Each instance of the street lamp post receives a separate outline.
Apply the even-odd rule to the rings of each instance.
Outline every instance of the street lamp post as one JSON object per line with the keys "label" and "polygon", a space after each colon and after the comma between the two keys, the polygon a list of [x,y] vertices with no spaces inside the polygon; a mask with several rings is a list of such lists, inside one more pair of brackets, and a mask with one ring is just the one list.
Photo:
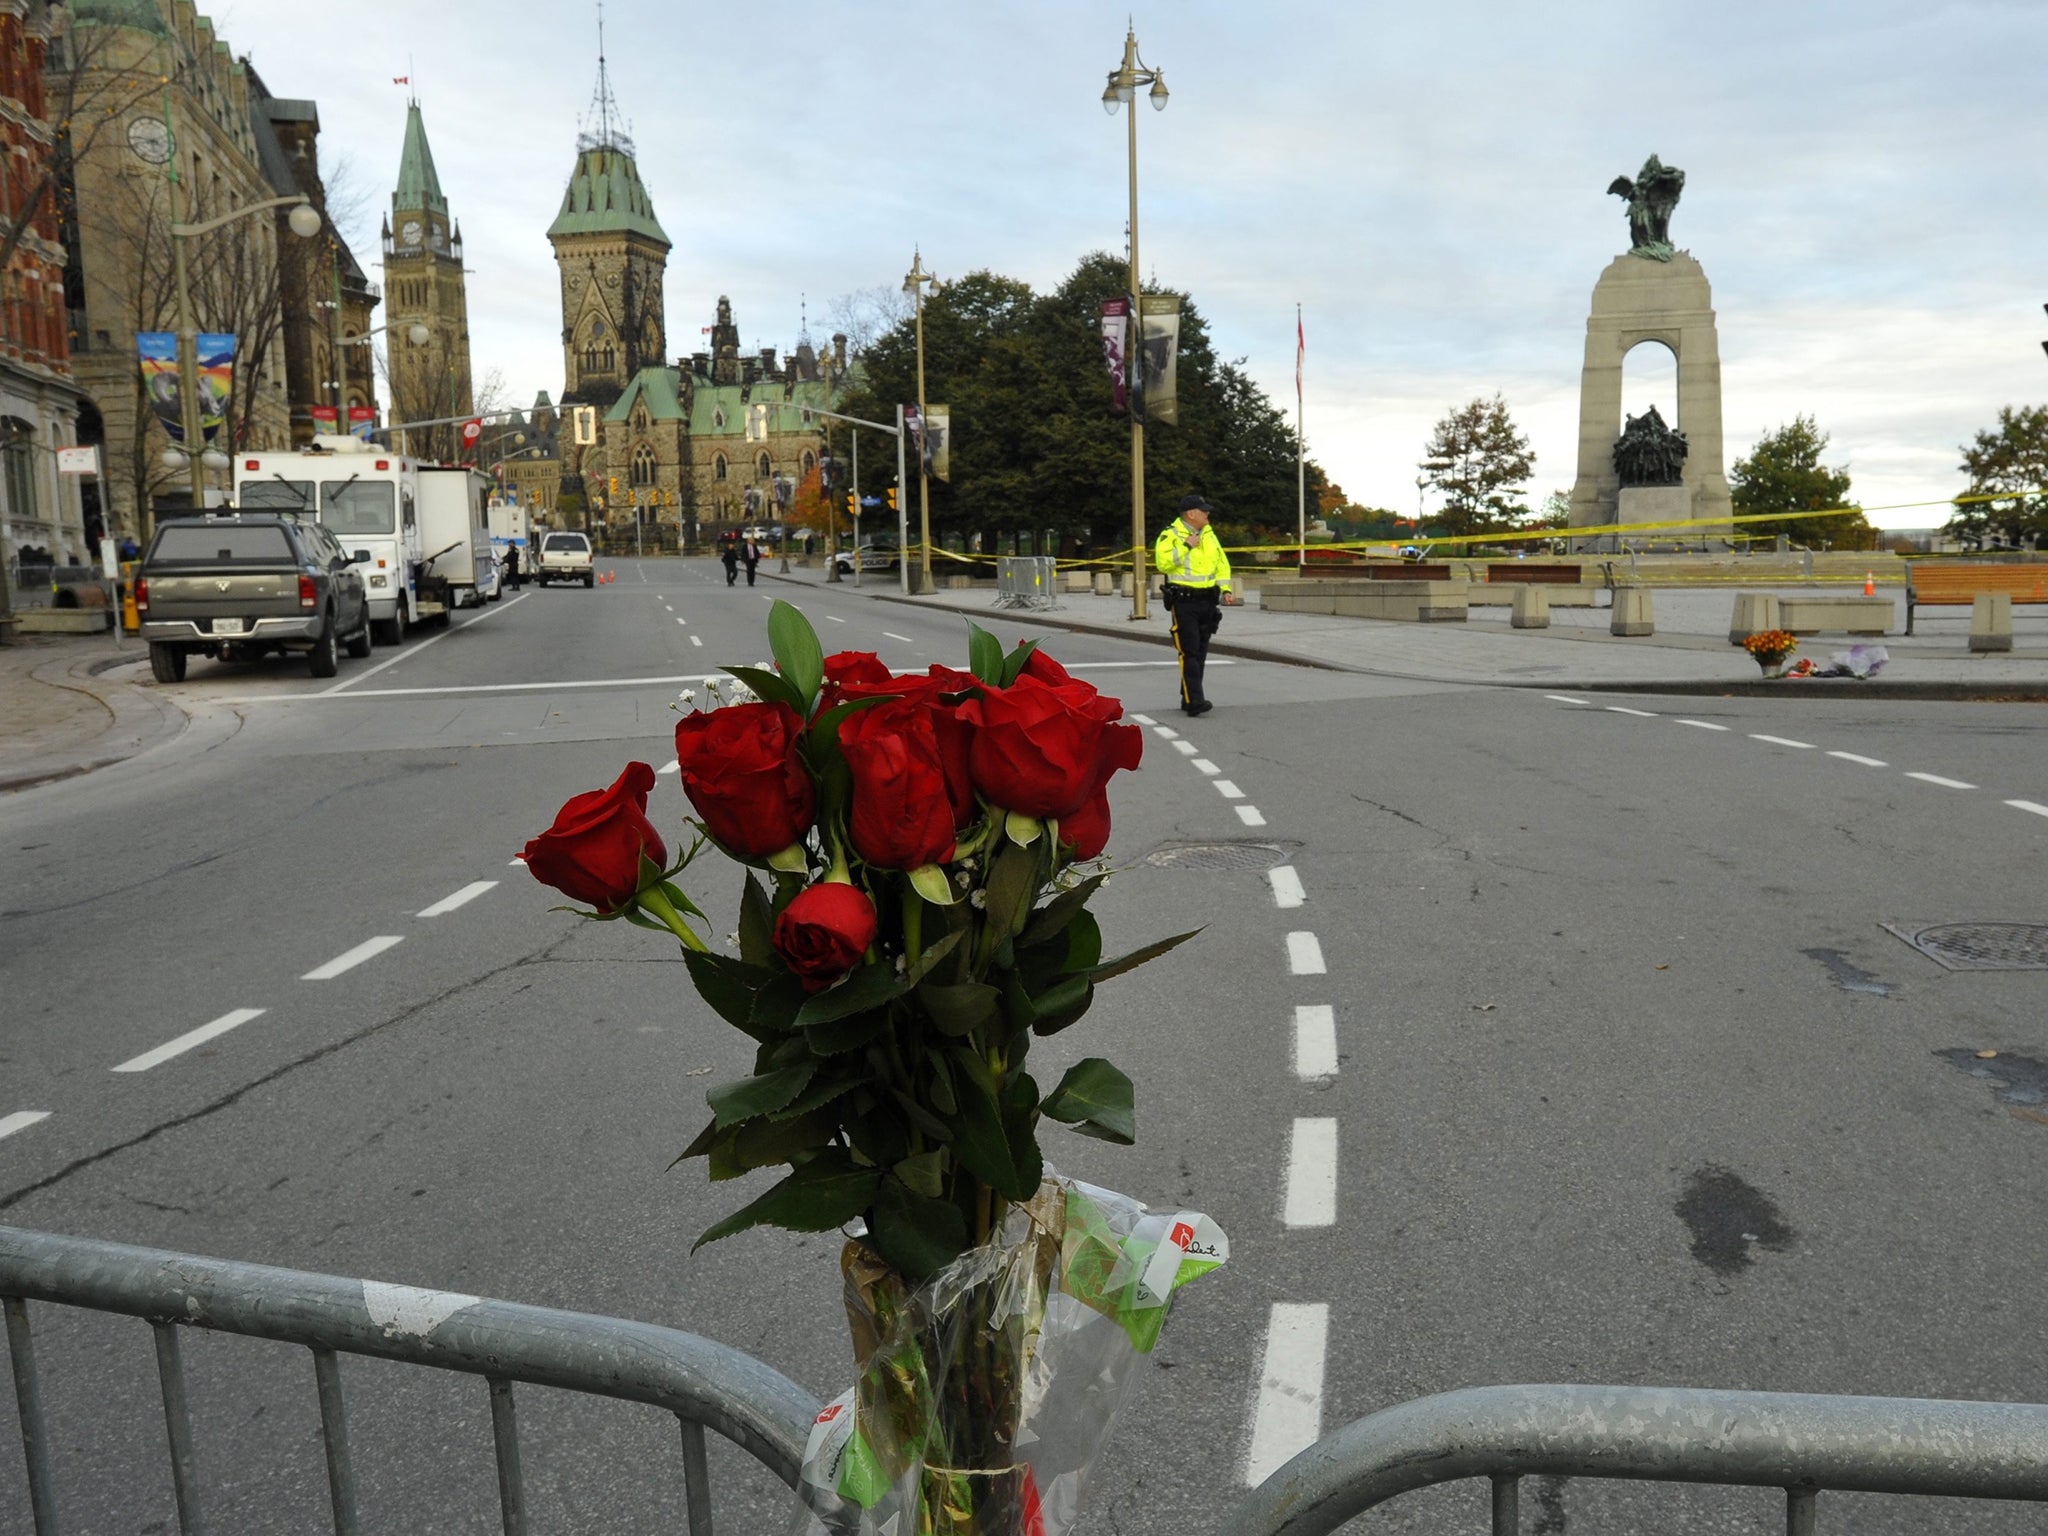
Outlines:
{"label": "street lamp post", "polygon": [[926,594],[933,590],[929,504],[929,480],[924,442],[928,430],[922,326],[922,299],[924,287],[935,282],[935,278],[921,267],[921,252],[914,248],[913,268],[904,281],[904,291],[915,297],[916,371],[917,378],[921,532],[919,591]]}
{"label": "street lamp post", "polygon": [[[1128,107],[1129,242],[1128,246],[1132,344],[1126,352],[1142,367],[1143,327],[1139,266],[1138,196],[1135,97],[1138,86],[1149,85],[1148,96],[1154,109],[1163,111],[1169,98],[1162,71],[1143,65],[1133,31],[1129,28],[1120,67],[1108,73],[1108,82],[1101,99],[1106,112],[1113,116],[1122,106]],[[1134,399],[1132,412],[1132,461],[1133,621],[1145,619],[1148,570],[1144,501],[1144,426]]]}

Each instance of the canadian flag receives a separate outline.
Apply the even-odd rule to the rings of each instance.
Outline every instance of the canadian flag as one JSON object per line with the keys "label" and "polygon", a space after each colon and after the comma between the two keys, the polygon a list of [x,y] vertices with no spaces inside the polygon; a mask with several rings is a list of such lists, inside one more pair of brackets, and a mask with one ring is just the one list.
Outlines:
{"label": "canadian flag", "polygon": [[409,84],[409,75],[407,76],[392,77],[392,83],[399,84]]}
{"label": "canadian flag", "polygon": [[482,428],[482,418],[474,418],[462,424],[460,431],[461,442],[465,450],[473,449],[480,439]]}

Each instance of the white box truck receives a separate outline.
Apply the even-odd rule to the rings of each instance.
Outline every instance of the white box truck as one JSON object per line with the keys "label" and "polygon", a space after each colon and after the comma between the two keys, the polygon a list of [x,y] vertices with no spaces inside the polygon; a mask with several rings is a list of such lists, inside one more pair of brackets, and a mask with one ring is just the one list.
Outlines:
{"label": "white box truck", "polygon": [[492,479],[473,468],[423,465],[418,468],[418,512],[421,558],[418,582],[423,600],[438,600],[449,610],[483,604],[498,593],[499,575],[487,514]]}
{"label": "white box truck", "polygon": [[504,583],[517,588],[534,573],[535,553],[531,535],[531,526],[527,508],[512,496],[495,496],[488,502],[487,515],[492,544]]}

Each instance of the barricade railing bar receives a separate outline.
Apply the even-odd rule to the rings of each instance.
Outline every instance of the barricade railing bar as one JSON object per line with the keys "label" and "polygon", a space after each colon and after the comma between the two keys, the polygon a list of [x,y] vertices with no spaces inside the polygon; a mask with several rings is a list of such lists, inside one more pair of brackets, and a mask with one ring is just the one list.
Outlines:
{"label": "barricade railing bar", "polygon": [[179,1331],[196,1328],[302,1345],[313,1359],[334,1530],[341,1536],[360,1531],[339,1355],[367,1356],[484,1377],[488,1385],[503,1530],[510,1536],[526,1531],[514,1385],[524,1383],[654,1405],[678,1419],[684,1491],[690,1536],[711,1536],[711,1505],[704,1431],[713,1429],[793,1488],[818,1402],[796,1384],[744,1354],[695,1335],[659,1326],[444,1292],[0,1227],[0,1291],[36,1536],[59,1533],[52,1446],[37,1370],[29,1302],[129,1315],[150,1322],[154,1336],[179,1527],[188,1536],[204,1530],[200,1457],[186,1395]]}
{"label": "barricade railing bar", "polygon": [[1051,609],[1060,606],[1056,594],[1056,560],[1052,557],[1002,556],[997,558],[997,606],[1036,609]]}
{"label": "barricade railing bar", "polygon": [[1532,1475],[1741,1485],[1784,1490],[1787,1536],[1814,1536],[1819,1494],[1838,1491],[2048,1502],[2048,1405],[1616,1386],[1520,1385],[1468,1389],[1411,1401],[1358,1420],[1323,1438],[1270,1475],[1225,1521],[1223,1536],[1315,1536],[1337,1530],[1360,1513],[1415,1489],[1470,1478],[1490,1478],[1493,1536],[1516,1536],[1519,1478]]}

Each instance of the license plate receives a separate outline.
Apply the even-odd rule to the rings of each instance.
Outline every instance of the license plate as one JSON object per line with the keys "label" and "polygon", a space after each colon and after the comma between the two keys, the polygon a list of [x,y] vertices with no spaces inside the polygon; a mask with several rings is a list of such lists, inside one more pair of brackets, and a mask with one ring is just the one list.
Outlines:
{"label": "license plate", "polygon": [[241,635],[246,633],[246,624],[242,618],[216,618],[213,623],[213,632],[218,635]]}

